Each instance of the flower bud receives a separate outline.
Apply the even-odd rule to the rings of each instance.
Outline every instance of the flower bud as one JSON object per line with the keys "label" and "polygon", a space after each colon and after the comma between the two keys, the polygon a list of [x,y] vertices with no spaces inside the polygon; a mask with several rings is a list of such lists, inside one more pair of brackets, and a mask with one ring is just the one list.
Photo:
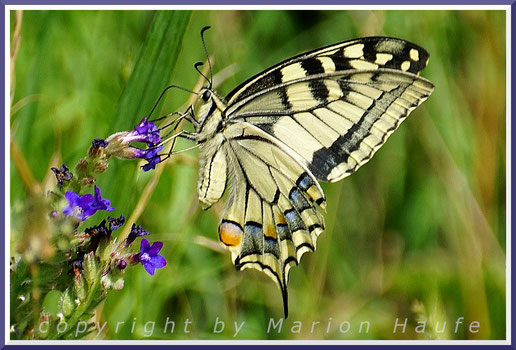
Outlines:
{"label": "flower bud", "polygon": [[84,275],[80,274],[74,278],[74,291],[80,301],[82,301],[86,300],[88,292],[88,289],[86,281],[83,276]]}
{"label": "flower bud", "polygon": [[88,155],[92,158],[97,158],[101,156],[105,148],[107,147],[108,143],[107,141],[100,139],[94,139],[92,142],[92,146],[90,147],[88,151]]}
{"label": "flower bud", "polygon": [[124,285],[124,281],[123,277],[121,273],[115,273],[112,271],[101,277],[101,284],[104,289],[109,289],[120,290],[122,289]]}
{"label": "flower bud", "polygon": [[88,166],[88,162],[84,159],[82,159],[77,163],[76,168],[77,170],[83,172],[87,171]]}
{"label": "flower bud", "polygon": [[86,280],[89,285],[92,285],[94,281],[97,277],[100,272],[100,265],[98,259],[95,257],[94,252],[90,252],[84,256],[83,267],[83,273]]}
{"label": "flower bud", "polygon": [[125,269],[127,267],[127,263],[124,259],[120,259],[115,262],[115,266],[119,268],[121,270]]}
{"label": "flower bud", "polygon": [[101,160],[95,163],[93,171],[96,173],[101,173],[105,171],[108,167],[109,163],[105,160]]}
{"label": "flower bud", "polygon": [[83,184],[87,186],[90,186],[96,183],[96,179],[92,177],[86,177],[82,179]]}
{"label": "flower bud", "polygon": [[68,317],[72,315],[75,309],[75,304],[73,299],[72,294],[69,288],[67,288],[62,294],[60,300],[60,310],[65,317]]}

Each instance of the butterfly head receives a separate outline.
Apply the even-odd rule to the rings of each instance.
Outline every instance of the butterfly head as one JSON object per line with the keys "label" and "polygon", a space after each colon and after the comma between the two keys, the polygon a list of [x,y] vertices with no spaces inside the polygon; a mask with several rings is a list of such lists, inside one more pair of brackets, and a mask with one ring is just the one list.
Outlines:
{"label": "butterfly head", "polygon": [[210,129],[210,132],[215,132],[218,130],[212,130],[211,124],[215,123],[214,127],[217,129],[217,125],[221,124],[221,117],[222,111],[226,108],[226,104],[223,98],[221,97],[209,87],[205,87],[199,92],[197,100],[194,106],[196,123],[197,132],[201,132],[201,130],[206,130]]}
{"label": "butterfly head", "polygon": [[198,123],[198,129],[202,128],[208,117],[212,112],[214,104],[213,98],[213,94],[211,90],[207,88],[203,88],[199,93],[196,101],[194,105],[195,115],[194,114],[195,119]]}

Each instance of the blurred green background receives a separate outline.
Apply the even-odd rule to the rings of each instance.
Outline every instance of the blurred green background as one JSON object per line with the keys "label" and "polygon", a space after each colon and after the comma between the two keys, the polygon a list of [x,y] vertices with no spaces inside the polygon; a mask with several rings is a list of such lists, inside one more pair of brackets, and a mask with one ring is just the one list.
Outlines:
{"label": "blurred green background", "polygon": [[[151,277],[141,267],[127,270],[124,290],[110,293],[95,320],[109,323],[99,339],[506,339],[505,243],[506,239],[506,128],[505,11],[194,11],[190,13],[161,13],[141,11],[24,11],[22,15],[11,14],[11,35],[14,69],[12,77],[10,200],[12,208],[12,250],[19,237],[15,210],[35,188],[46,189],[55,181],[49,168],[65,162],[70,168],[84,155],[93,138],[104,138],[116,131],[129,130],[148,112],[164,87],[171,83],[192,89],[200,78],[192,64],[206,60],[198,33],[205,24],[213,27],[206,34],[207,47],[214,60],[214,70],[228,77],[217,90],[223,95],[250,76],[285,58],[317,47],[361,36],[380,35],[399,37],[419,44],[430,52],[430,64],[421,74],[436,84],[435,92],[400,128],[371,161],[352,176],[336,184],[323,184],[327,196],[326,231],[319,239],[317,252],[305,255],[300,266],[291,270],[289,286],[290,314],[281,332],[266,333],[270,318],[283,318],[281,294],[270,279],[258,271],[236,272],[227,253],[218,246],[217,229],[222,203],[205,212],[199,208],[196,197],[197,165],[196,151],[178,156],[167,164],[138,222],[153,234],[149,239],[163,241],[168,266]],[[109,170],[97,179],[103,193],[116,208],[115,215],[129,215],[137,206],[153,174],[139,172],[137,162],[111,160]],[[161,114],[185,108],[189,94],[173,89],[162,105]],[[455,320],[465,316],[464,324],[480,321],[479,333],[470,333],[463,324],[455,334]],[[392,333],[395,319],[408,319],[406,333]],[[174,334],[162,334],[167,316],[176,323]],[[217,316],[227,324],[222,334],[212,333]],[[156,321],[154,336],[144,337],[146,321]],[[416,333],[417,320],[428,320],[425,334]],[[289,332],[294,320],[303,322],[300,334]],[[246,321],[237,338],[233,338],[235,322]],[[370,321],[370,332],[358,333],[361,321]],[[338,325],[349,320],[350,331],[342,335]],[[190,319],[189,333],[184,332],[184,320]],[[322,322],[311,331],[313,321]],[[448,327],[439,334],[445,320]],[[115,332],[117,322],[124,322]]]}

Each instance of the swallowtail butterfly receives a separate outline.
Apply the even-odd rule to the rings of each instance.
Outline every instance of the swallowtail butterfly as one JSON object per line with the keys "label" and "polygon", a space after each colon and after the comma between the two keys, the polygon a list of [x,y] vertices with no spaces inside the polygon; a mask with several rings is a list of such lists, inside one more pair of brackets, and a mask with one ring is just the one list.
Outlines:
{"label": "swallowtail butterfly", "polygon": [[351,174],[368,161],[408,115],[432,93],[434,84],[418,75],[428,63],[429,54],[422,48],[404,40],[386,37],[365,37],[331,45],[301,54],[283,61],[250,78],[223,97],[213,91],[211,82],[198,93],[197,108],[191,107],[188,119],[195,127],[195,133],[183,133],[184,137],[195,140],[200,150],[198,197],[205,208],[209,208],[227,192],[227,205],[218,229],[219,239],[229,250],[237,270],[252,268],[263,271],[273,279],[282,291],[285,317],[288,313],[287,285],[289,269],[298,264],[304,253],[315,250],[317,238],[324,230],[324,220],[319,210],[325,208],[325,196],[318,181],[336,182]]}

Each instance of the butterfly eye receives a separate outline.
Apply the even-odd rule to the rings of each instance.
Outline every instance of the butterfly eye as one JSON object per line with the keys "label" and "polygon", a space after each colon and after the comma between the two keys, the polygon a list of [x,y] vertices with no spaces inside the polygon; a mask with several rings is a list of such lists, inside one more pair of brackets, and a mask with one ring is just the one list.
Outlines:
{"label": "butterfly eye", "polygon": [[204,102],[208,102],[208,100],[209,100],[211,96],[211,92],[208,90],[207,90],[202,94],[202,98]]}

